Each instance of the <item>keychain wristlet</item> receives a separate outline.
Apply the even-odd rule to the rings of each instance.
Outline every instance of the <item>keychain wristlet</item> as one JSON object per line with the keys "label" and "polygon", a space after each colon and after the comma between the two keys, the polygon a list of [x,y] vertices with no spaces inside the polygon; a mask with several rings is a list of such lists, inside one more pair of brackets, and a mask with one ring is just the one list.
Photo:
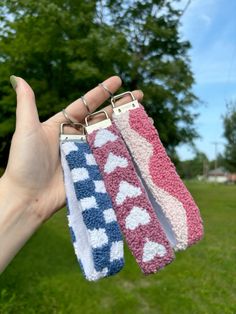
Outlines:
{"label": "keychain wristlet", "polygon": [[97,280],[103,277],[115,274],[121,270],[124,264],[123,243],[122,237],[115,213],[113,209],[110,197],[107,193],[101,174],[84,135],[67,135],[63,134],[63,123],[60,141],[60,146],[62,166],[64,174],[64,179],[67,198],[68,210],[68,220],[76,255],[87,280]]}
{"label": "keychain wristlet", "polygon": [[153,198],[153,200],[160,207],[157,211],[158,216],[163,222],[163,226],[173,247],[177,250],[184,249],[188,246],[193,244],[201,239],[203,235],[203,228],[202,221],[199,210],[190,194],[178,175],[173,164],[167,155],[165,150],[160,140],[158,133],[144,109],[137,101],[130,92],[132,101],[120,107],[115,107],[115,99],[122,97],[125,93],[112,98],[113,112],[113,119],[130,151],[136,164],[149,191]]}
{"label": "keychain wristlet", "polygon": [[103,120],[95,125],[88,125],[88,117],[86,120],[87,139],[104,179],[105,185],[111,197],[114,209],[116,213],[118,221],[131,251],[143,272],[147,274],[155,272],[172,261],[174,257],[173,252],[167,239],[165,234],[149,201],[143,186],[135,171],[131,158],[116,126],[108,119]]}

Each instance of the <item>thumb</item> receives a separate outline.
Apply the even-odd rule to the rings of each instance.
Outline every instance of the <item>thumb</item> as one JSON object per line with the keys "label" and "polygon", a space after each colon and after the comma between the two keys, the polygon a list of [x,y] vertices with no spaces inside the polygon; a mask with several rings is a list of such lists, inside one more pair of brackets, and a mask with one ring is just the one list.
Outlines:
{"label": "thumb", "polygon": [[10,81],[12,85],[16,92],[17,98],[16,121],[16,129],[27,130],[31,130],[40,123],[39,120],[38,113],[35,100],[35,96],[33,91],[32,89],[26,81],[19,77],[11,75],[13,76],[10,77]]}

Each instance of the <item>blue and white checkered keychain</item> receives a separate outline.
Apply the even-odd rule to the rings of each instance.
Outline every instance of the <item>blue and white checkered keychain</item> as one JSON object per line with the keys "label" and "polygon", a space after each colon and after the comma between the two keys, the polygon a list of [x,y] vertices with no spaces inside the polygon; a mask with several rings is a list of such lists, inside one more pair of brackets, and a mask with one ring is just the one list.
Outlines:
{"label": "blue and white checkered keychain", "polygon": [[67,217],[74,247],[76,255],[86,279],[93,281],[115,274],[123,268],[124,264],[124,256],[122,235],[116,217],[109,194],[107,192],[97,164],[87,143],[85,135],[64,134],[64,127],[67,126],[84,129],[83,125],[79,123],[63,123],[61,126],[60,143],[61,163],[63,169],[68,211]]}

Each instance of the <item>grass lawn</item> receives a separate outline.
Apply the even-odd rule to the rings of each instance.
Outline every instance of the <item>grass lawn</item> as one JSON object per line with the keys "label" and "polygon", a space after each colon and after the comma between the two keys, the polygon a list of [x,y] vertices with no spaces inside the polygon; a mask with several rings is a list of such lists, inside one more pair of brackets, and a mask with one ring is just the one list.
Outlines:
{"label": "grass lawn", "polygon": [[218,314],[236,313],[236,186],[223,186],[189,182],[188,186],[199,206],[204,220],[205,230],[205,236],[203,241],[184,252],[177,253],[175,261],[157,274],[145,277],[140,271],[130,253],[126,250],[126,266],[121,273],[111,278],[104,279],[96,283],[87,282],[82,276],[72,248],[64,210],[57,214],[37,232],[15,259],[0,278],[0,314],[52,313],[115,314],[153,313],[170,314],[197,314],[201,313]]}

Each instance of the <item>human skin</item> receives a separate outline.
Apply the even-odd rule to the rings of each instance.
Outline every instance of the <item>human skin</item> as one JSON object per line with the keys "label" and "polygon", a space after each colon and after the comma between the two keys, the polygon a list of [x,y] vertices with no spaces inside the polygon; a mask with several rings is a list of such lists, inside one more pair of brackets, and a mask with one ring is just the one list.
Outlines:
{"label": "human skin", "polygon": [[[16,92],[17,99],[16,114],[16,128],[12,139],[8,163],[5,171],[3,175],[0,179],[0,274],[4,270],[17,253],[36,230],[56,212],[65,205],[65,193],[63,181],[63,176],[59,154],[59,140],[60,124],[66,122],[64,115],[60,112],[56,114],[44,122],[40,122],[37,110],[34,93],[31,87],[22,78],[13,76],[11,79],[12,84]],[[109,96],[108,92],[104,90],[101,86],[97,86],[84,95],[91,111],[95,111]],[[67,113],[75,120],[79,122],[83,121],[88,112],[81,99],[77,99],[66,108]],[[117,76],[112,76],[103,82],[113,94],[117,91],[121,85],[121,79]],[[143,97],[143,93],[137,90],[132,92],[140,102]],[[116,104],[118,105],[126,102],[128,98],[124,97]],[[111,115],[111,106],[105,108],[109,115]],[[93,119],[94,122],[101,117],[97,116]]]}

